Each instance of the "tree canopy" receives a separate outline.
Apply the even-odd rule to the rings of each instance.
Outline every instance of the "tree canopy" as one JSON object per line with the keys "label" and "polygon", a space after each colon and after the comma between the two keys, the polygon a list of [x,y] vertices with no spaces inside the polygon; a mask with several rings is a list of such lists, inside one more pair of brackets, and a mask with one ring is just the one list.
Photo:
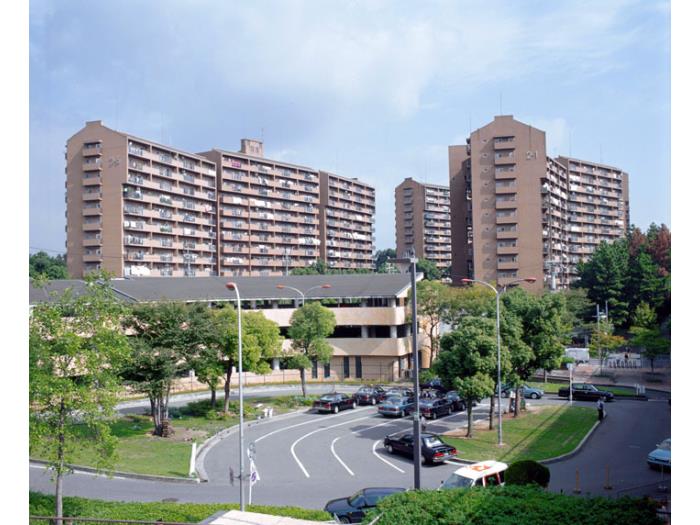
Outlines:
{"label": "tree canopy", "polygon": [[69,279],[66,263],[66,258],[65,254],[60,254],[52,257],[42,250],[29,256],[29,277],[33,279],[43,276],[51,280],[62,279]]}

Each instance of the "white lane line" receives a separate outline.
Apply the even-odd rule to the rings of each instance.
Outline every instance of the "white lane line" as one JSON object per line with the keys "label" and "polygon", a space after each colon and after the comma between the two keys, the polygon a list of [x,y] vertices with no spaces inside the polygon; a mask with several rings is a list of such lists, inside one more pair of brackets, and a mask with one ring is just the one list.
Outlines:
{"label": "white lane line", "polygon": [[[312,419],[314,420],[307,421],[289,426],[278,429],[270,432],[254,440],[257,443],[268,437],[277,433],[297,427],[305,425],[319,422],[319,419]],[[327,416],[323,419],[324,421],[330,419],[342,416],[347,414],[341,413],[333,415]],[[356,409],[356,412],[365,411],[369,410],[371,407],[363,409]]]}
{"label": "white lane line", "polygon": [[304,439],[314,434],[327,430],[351,423],[369,418],[374,416],[363,416],[365,417],[358,418],[351,420],[346,421],[333,425],[316,429],[302,436],[295,441],[290,448],[290,452],[300,468],[308,479],[310,476],[308,472],[305,468],[302,463],[297,456],[294,449],[295,449],[296,445]]}
{"label": "white lane line", "polygon": [[342,436],[338,437],[336,437],[331,444],[331,451],[333,455],[337,460],[348,472],[351,476],[355,476],[352,470],[346,465],[338,455],[335,450],[334,447],[335,444]]}
{"label": "white lane line", "polygon": [[379,459],[393,468],[404,474],[405,474],[405,471],[404,471],[395,465],[384,458],[383,458],[377,453],[376,449],[377,445],[383,440],[377,440],[374,444],[372,448],[372,451],[375,456]]}

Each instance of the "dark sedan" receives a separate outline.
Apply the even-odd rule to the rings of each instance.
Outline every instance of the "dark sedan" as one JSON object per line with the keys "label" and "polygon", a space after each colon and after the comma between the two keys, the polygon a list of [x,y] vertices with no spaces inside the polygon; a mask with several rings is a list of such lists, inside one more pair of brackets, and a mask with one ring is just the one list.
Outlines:
{"label": "dark sedan", "polygon": [[424,383],[420,385],[420,389],[431,389],[436,390],[440,392],[445,393],[447,390],[443,385],[440,378],[435,377]]}
{"label": "dark sedan", "polygon": [[[596,401],[601,398],[608,402],[614,401],[614,394],[610,392],[598,389],[593,385],[585,383],[572,383],[572,398],[575,400],[585,400]],[[569,387],[564,387],[559,389],[558,395],[565,398],[569,397]]]}
{"label": "dark sedan", "polygon": [[322,396],[314,402],[313,407],[320,412],[330,412],[337,413],[341,410],[348,409],[355,409],[357,404],[354,399],[346,394],[340,393],[330,393]]}
{"label": "dark sedan", "polygon": [[[437,435],[429,433],[421,434],[422,444],[421,451],[423,463],[428,464],[440,463],[455,456],[458,452],[455,448],[443,442]],[[400,434],[387,435],[384,441],[385,449],[390,453],[398,453],[413,457],[413,445],[414,441],[412,432]]]}
{"label": "dark sedan", "polygon": [[393,387],[386,391],[386,397],[393,396],[398,396],[403,397],[414,398],[414,393],[412,389],[407,387]]}
{"label": "dark sedan", "polygon": [[407,397],[395,396],[389,396],[378,405],[378,412],[385,416],[396,416],[403,417],[408,413],[409,407],[413,404],[413,399]]}
{"label": "dark sedan", "polygon": [[353,397],[359,405],[366,404],[376,405],[378,403],[384,400],[386,396],[386,390],[380,386],[363,386],[358,391],[353,394]]}
{"label": "dark sedan", "polygon": [[369,488],[363,489],[348,498],[342,498],[330,500],[324,507],[325,511],[335,516],[340,523],[360,523],[363,519],[367,510],[374,508],[381,499],[395,493],[403,492],[407,489],[386,487],[387,488]]}
{"label": "dark sedan", "polygon": [[[452,405],[450,401],[443,397],[443,398],[422,399],[419,403],[420,412],[423,417],[430,419],[435,419],[443,415],[448,415],[452,413]],[[408,408],[408,413],[412,413],[414,409],[414,405]]]}
{"label": "dark sedan", "polygon": [[467,403],[456,391],[450,391],[445,394],[445,398],[452,405],[452,410],[456,412],[463,411],[466,409]]}

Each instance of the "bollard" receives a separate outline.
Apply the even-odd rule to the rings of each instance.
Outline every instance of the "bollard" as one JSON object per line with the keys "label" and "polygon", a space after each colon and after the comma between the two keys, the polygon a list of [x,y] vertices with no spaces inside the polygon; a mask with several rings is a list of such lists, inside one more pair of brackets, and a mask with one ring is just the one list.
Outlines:
{"label": "bollard", "polygon": [[580,482],[580,476],[579,471],[580,470],[576,469],[576,478],[575,487],[573,492],[576,494],[580,494],[581,493]]}
{"label": "bollard", "polygon": [[603,488],[606,490],[610,490],[612,489],[612,485],[610,483],[610,472],[609,465],[606,465],[606,480],[605,484]]}

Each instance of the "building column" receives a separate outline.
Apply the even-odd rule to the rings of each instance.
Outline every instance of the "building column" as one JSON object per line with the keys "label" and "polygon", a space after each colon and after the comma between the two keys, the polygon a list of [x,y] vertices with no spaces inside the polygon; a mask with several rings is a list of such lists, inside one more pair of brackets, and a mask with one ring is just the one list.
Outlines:
{"label": "building column", "polygon": [[361,326],[361,337],[364,338],[368,338],[369,336],[369,327],[367,326]]}
{"label": "building column", "polygon": [[395,325],[391,325],[390,328],[390,337],[393,338],[397,338],[397,326]]}

